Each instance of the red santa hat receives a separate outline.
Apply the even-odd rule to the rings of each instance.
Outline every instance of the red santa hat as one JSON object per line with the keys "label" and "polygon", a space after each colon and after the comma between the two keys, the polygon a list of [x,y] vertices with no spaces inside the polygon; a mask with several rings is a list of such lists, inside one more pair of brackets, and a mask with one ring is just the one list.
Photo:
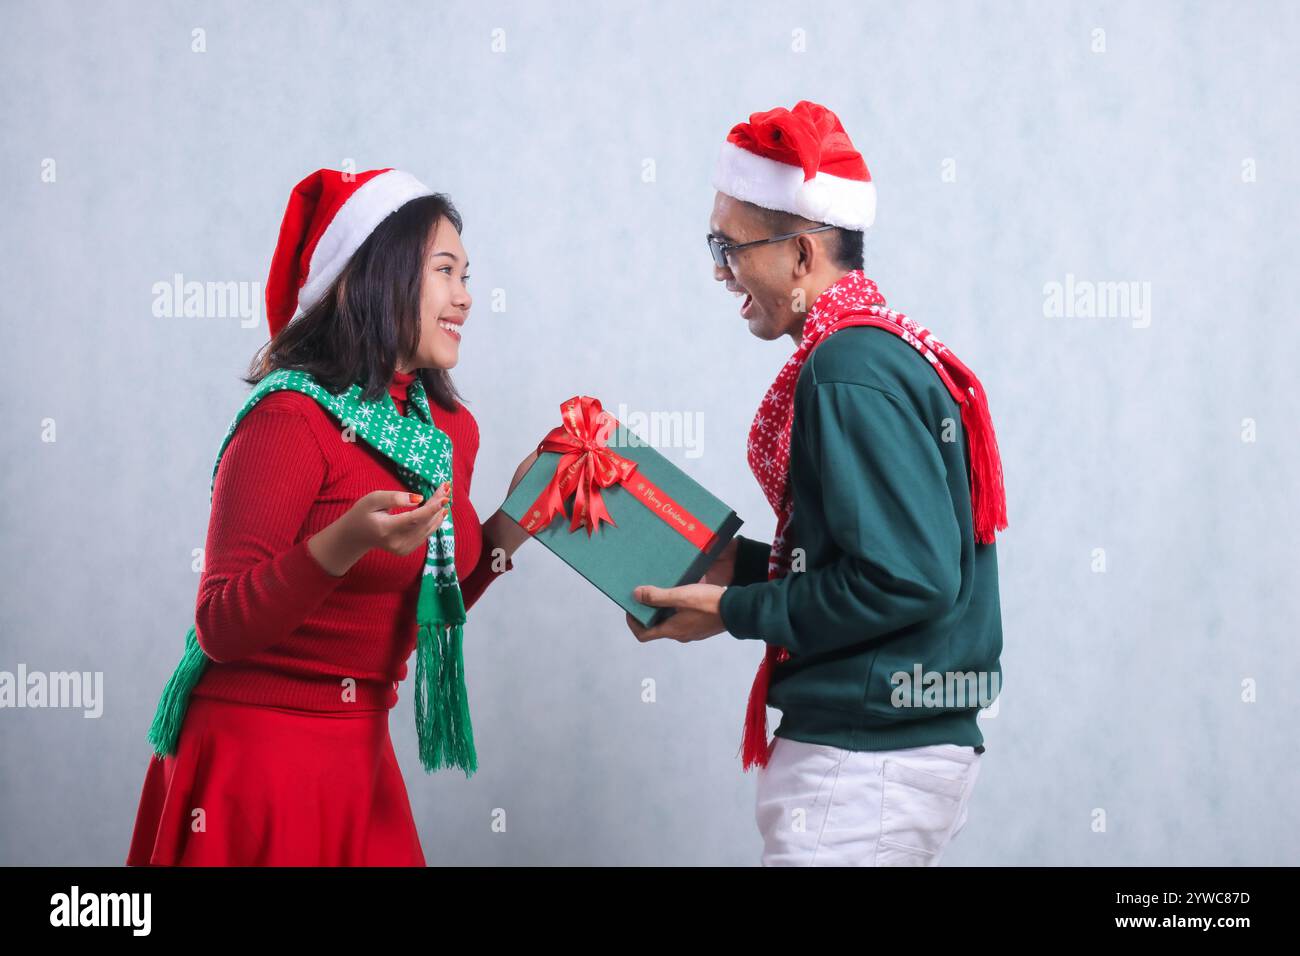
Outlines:
{"label": "red santa hat", "polygon": [[873,224],[876,204],[875,188],[866,165],[834,113],[824,106],[804,100],[790,110],[781,107],[749,115],[749,121],[733,126],[717,159],[712,186],[728,196],[770,209],[792,213],[813,221],[861,231]]}
{"label": "red santa hat", "polygon": [[295,317],[315,304],[337,278],[352,255],[385,218],[411,200],[434,193],[407,172],[388,168],[352,173],[320,168],[294,186],[285,212],[266,287],[267,316],[272,338]]}

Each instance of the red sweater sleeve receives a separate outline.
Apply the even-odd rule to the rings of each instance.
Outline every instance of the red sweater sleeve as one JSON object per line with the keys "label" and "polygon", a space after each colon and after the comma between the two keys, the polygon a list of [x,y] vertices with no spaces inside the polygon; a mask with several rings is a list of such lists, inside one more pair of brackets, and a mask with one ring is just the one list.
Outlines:
{"label": "red sweater sleeve", "polygon": [[459,582],[464,604],[467,611],[478,599],[490,584],[502,574],[513,569],[512,558],[507,558],[505,564],[498,569],[494,567],[492,550],[486,546],[486,540],[478,562],[473,571]]}
{"label": "red sweater sleeve", "polygon": [[326,477],[326,460],[302,412],[274,393],[255,404],[238,425],[217,470],[196,611],[196,636],[203,651],[218,663],[241,659],[280,641],[301,624],[344,579],[327,573],[307,549],[307,539],[296,539]]}
{"label": "red sweater sleeve", "polygon": [[[481,522],[470,500],[474,469],[480,442],[480,434],[476,420],[467,407],[459,403],[456,412],[450,413],[435,406],[433,413],[436,422],[451,438],[456,455],[460,458],[463,473],[457,479],[453,494],[453,522],[462,529],[471,521],[478,526],[478,538],[481,543],[477,562],[467,574],[458,567],[460,587],[465,608],[469,610],[492,582],[505,572],[513,569],[513,560],[508,558],[503,566],[495,560],[486,538],[486,525]],[[465,487],[458,487],[462,480]]]}

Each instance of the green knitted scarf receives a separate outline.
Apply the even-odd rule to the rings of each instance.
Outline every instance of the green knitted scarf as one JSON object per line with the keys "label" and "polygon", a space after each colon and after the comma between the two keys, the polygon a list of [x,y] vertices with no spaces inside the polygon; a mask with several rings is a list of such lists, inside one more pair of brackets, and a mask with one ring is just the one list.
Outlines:
{"label": "green knitted scarf", "polygon": [[[420,760],[427,773],[443,767],[459,767],[469,777],[477,768],[463,666],[463,629],[465,610],[454,563],[453,524],[449,508],[446,518],[430,538],[417,605],[418,636],[415,687],[415,704]],[[374,401],[363,401],[358,384],[335,396],[306,372],[276,369],[258,383],[229,426],[213,468],[213,486],[219,462],[239,422],[260,399],[274,390],[288,389],[312,396],[345,427],[396,464],[401,480],[427,500],[444,481],[450,480],[453,448],[450,438],[434,425],[420,376],[410,384],[408,415],[401,416],[388,393]],[[164,689],[148,737],[157,756],[174,755],[189,696],[210,660],[199,646],[193,624],[187,633],[184,656]]]}

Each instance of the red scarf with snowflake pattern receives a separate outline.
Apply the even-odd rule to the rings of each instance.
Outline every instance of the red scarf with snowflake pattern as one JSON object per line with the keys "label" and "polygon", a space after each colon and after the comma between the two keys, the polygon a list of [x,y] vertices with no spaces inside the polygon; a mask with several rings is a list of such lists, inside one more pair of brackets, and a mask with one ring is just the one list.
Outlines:
{"label": "red scarf with snowflake pattern", "polygon": [[[900,336],[926,358],[959,406],[967,443],[975,539],[981,543],[992,543],[995,531],[1007,528],[1006,506],[1001,464],[985,393],[977,377],[929,331],[900,313],[886,308],[884,297],[862,271],[854,269],[820,294],[806,317],[799,347],[785,364],[762,400],[750,431],[747,456],[750,467],[778,518],[769,561],[768,580],[784,576],[790,569],[790,550],[786,541],[793,503],[789,475],[791,428],[793,420],[795,387],[802,367],[814,349],[832,333],[846,327],[866,325],[882,328]],[[771,749],[767,736],[766,703],[771,674],[775,665],[789,658],[787,649],[768,643],[749,696],[742,746],[744,770],[767,764]]]}

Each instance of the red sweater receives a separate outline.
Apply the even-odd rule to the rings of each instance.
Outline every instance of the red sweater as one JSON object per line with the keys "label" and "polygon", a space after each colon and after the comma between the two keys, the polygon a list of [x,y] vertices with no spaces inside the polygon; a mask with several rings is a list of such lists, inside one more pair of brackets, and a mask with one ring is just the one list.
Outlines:
{"label": "red sweater", "polygon": [[[340,517],[361,497],[375,490],[406,490],[390,461],[360,441],[344,442],[338,423],[314,398],[283,389],[261,399],[239,423],[217,470],[196,611],[196,637],[210,661],[193,692],[196,696],[325,712],[392,709],[416,641],[416,605],[425,559],[423,547],[403,557],[373,548],[339,578],[325,571],[307,549],[308,538]],[[483,549],[482,525],[470,499],[472,471],[479,444],[477,422],[463,404],[450,413],[431,403],[432,417],[453,443],[452,509],[456,564],[467,609],[496,577],[491,551]],[[406,412],[406,390],[414,375],[398,373],[389,388],[400,412]]]}

